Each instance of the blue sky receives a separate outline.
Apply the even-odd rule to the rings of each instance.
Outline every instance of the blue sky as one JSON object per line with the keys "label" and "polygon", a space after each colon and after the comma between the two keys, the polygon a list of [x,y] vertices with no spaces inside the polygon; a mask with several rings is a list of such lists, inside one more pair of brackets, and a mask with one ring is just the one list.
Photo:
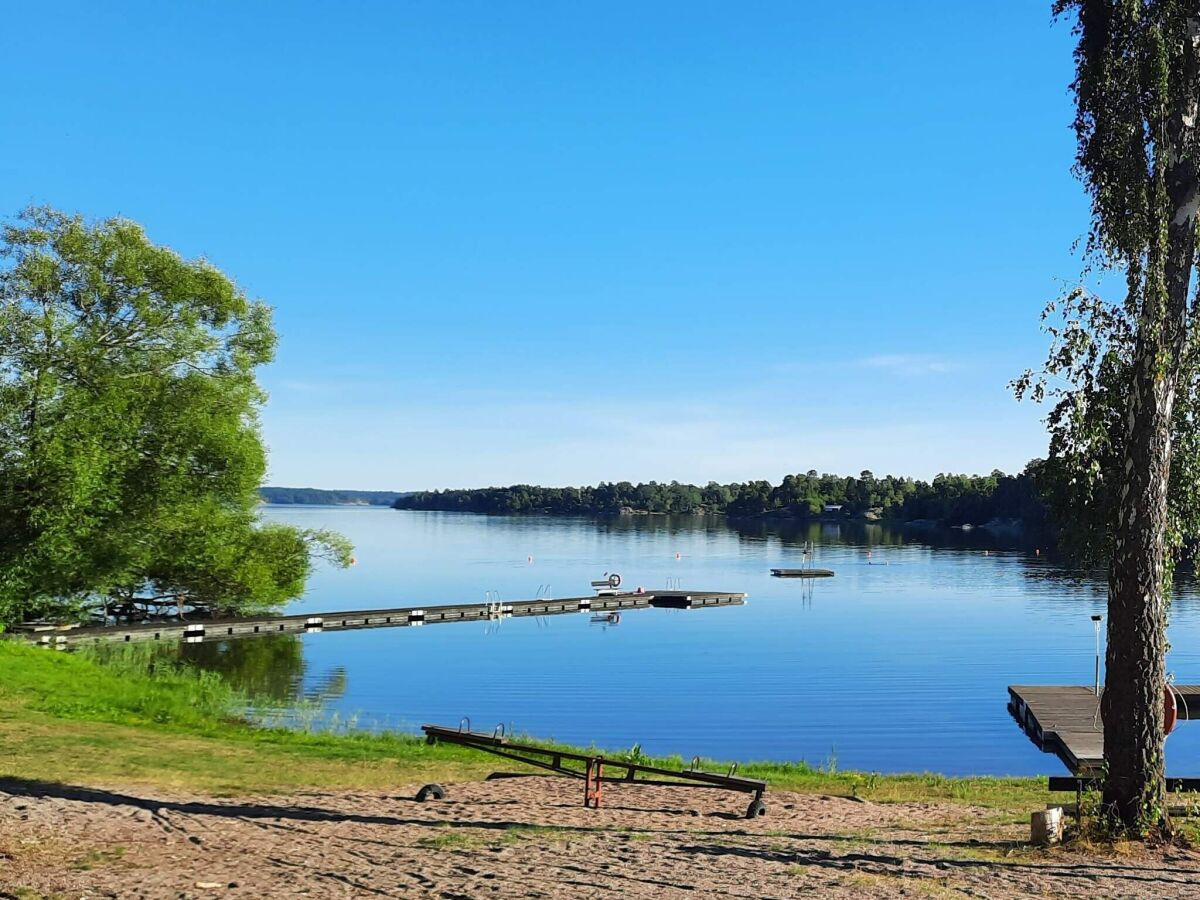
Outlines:
{"label": "blue sky", "polygon": [[1070,27],[1051,23],[1048,2],[673,3],[546,2],[11,4],[4,13],[0,57],[6,92],[0,159],[0,214],[43,202],[94,217],[121,214],[142,222],[154,240],[211,260],[276,309],[281,350],[262,378],[272,397],[263,417],[273,484],[390,489],[631,479],[744,480],[807,470],[912,474],[1018,468],[1045,450],[1044,410],[1012,400],[1005,383],[1045,354],[1038,313],[1081,269],[1071,245],[1087,230],[1087,200],[1072,174]]}

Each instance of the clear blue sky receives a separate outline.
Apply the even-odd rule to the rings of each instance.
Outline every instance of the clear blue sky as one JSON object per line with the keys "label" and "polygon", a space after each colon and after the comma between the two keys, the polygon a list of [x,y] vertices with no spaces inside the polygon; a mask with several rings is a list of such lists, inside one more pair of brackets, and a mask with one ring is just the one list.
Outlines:
{"label": "clear blue sky", "polygon": [[738,480],[809,470],[911,474],[1017,468],[1046,450],[1041,408],[1014,402],[1005,383],[1045,354],[1037,314],[1081,268],[1071,244],[1087,229],[1087,199],[1071,175],[1070,28],[1050,22],[1049,0],[978,3],[434,2],[358,3],[29,3],[8,5],[0,29],[0,69],[6,89],[0,124],[0,214],[43,202],[94,217],[121,214],[142,222],[154,240],[211,260],[276,309],[281,350],[262,378],[272,397],[263,417],[274,484],[402,489],[526,482],[561,484],[625,479]]}

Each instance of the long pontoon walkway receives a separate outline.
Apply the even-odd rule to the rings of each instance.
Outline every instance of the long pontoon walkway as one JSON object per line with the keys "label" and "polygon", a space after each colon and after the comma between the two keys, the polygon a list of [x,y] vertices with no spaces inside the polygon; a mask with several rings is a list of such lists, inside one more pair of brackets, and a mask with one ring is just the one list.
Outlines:
{"label": "long pontoon walkway", "polygon": [[450,605],[215,619],[174,620],[135,624],[65,628],[50,625],[17,627],[16,634],[36,642],[63,648],[93,643],[179,640],[199,642],[273,634],[411,626],[457,622],[498,620],[510,617],[536,617],[584,612],[610,613],[649,608],[693,609],[744,604],[745,593],[674,590],[602,594],[598,596],[555,599],[521,600]]}

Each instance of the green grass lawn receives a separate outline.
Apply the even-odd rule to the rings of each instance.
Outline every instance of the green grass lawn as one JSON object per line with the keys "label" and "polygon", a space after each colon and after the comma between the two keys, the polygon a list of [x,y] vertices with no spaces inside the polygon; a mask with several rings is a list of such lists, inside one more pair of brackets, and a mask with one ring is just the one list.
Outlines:
{"label": "green grass lawn", "polygon": [[[161,665],[149,672],[134,656],[123,662],[120,654],[100,663],[84,654],[56,652],[13,640],[0,640],[0,776],[77,784],[144,784],[230,795],[306,789],[388,789],[421,782],[475,780],[508,763],[459,747],[426,744],[421,737],[396,733],[331,734],[258,727],[234,714],[245,702],[215,674]],[[805,764],[741,762],[737,774],[766,780],[777,789],[862,797],[876,801],[937,800],[977,804],[1008,812],[1039,807],[1049,799],[1043,779],[949,778],[933,774],[887,775],[837,771]],[[651,765],[683,768],[683,760],[639,757]],[[727,763],[705,763],[718,771]]]}

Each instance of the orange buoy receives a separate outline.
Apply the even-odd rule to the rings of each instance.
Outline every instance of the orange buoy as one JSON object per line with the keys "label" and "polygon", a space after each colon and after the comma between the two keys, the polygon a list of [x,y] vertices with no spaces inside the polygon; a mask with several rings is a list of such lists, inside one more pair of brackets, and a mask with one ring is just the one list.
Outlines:
{"label": "orange buoy", "polygon": [[355,556],[351,556],[349,560],[349,565],[354,567],[357,563],[357,559]]}
{"label": "orange buoy", "polygon": [[1168,684],[1164,686],[1164,736],[1169,735],[1173,730],[1178,720],[1178,706],[1176,696],[1176,691]]}

